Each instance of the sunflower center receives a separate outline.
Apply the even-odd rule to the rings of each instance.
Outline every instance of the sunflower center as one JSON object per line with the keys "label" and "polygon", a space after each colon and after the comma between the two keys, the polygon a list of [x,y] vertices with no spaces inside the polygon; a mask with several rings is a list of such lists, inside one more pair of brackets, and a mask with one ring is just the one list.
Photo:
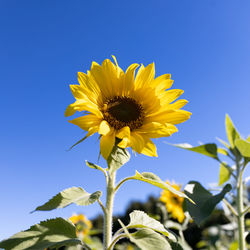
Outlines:
{"label": "sunflower center", "polygon": [[142,106],[137,102],[133,99],[128,97],[121,97],[117,96],[113,98],[108,100],[104,105],[103,109],[102,110],[104,116],[104,120],[105,120],[113,127],[117,130],[118,130],[126,126],[129,126],[131,130],[141,127],[143,123],[144,113]]}

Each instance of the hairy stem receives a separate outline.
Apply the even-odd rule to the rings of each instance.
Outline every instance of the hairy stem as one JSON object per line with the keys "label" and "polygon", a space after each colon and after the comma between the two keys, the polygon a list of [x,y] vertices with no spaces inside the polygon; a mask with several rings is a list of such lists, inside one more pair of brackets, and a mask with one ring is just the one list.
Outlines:
{"label": "hairy stem", "polygon": [[106,211],[104,218],[104,248],[105,250],[108,249],[110,244],[111,244],[112,238],[112,234],[113,216],[113,205],[115,193],[115,184],[116,172],[114,171],[113,173],[109,172],[109,174],[107,186],[107,190],[106,207],[105,211]]}
{"label": "hairy stem", "polygon": [[115,244],[121,239],[127,237],[127,235],[123,233],[123,234],[118,235],[113,241],[109,247],[108,250],[113,250]]}
{"label": "hairy stem", "polygon": [[232,213],[233,215],[237,217],[238,215],[237,211],[236,211],[232,205],[224,198],[223,201],[224,203],[227,207]]}
{"label": "hairy stem", "polygon": [[244,215],[243,210],[244,212],[243,195],[243,185],[242,178],[244,167],[241,171],[241,167],[238,161],[237,164],[237,210],[238,214],[237,219],[238,224],[239,244],[239,249],[241,250],[245,250],[246,248],[245,240],[244,238],[245,232],[244,219]]}
{"label": "hairy stem", "polygon": [[115,192],[119,189],[122,184],[127,181],[133,179],[133,177],[128,177],[124,179],[118,183],[115,189]]}
{"label": "hairy stem", "polygon": [[100,199],[97,200],[99,204],[103,211],[104,215],[106,214],[106,209],[103,205]]}

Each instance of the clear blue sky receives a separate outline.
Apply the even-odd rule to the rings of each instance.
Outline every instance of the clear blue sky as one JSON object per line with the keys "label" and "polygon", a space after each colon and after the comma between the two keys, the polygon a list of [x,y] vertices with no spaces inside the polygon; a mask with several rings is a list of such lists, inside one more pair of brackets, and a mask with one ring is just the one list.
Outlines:
{"label": "clear blue sky", "polygon": [[[169,138],[156,140],[159,158],[133,157],[131,161],[119,171],[118,178],[133,175],[135,171],[151,171],[165,179],[173,180],[184,184],[191,180],[198,180],[204,185],[217,181],[219,168],[216,162],[200,155],[171,147],[163,142],[177,143],[186,142],[196,145],[200,142],[214,142],[216,136],[225,139],[224,125],[225,113],[229,113],[242,135],[247,136],[250,132],[250,14],[250,2],[246,0],[208,0],[176,1],[172,0],[116,1],[63,1],[1,0],[0,5],[0,78],[1,84],[0,177],[0,240],[43,220],[57,216],[68,217],[74,212],[82,212],[91,218],[101,211],[97,205],[86,207],[69,206],[68,208],[50,212],[40,212],[29,214],[35,207],[42,204],[61,190],[73,186],[81,186],[90,192],[104,189],[104,180],[101,174],[84,166],[84,159],[97,163],[99,146],[96,135],[69,152],[65,150],[84,135],[81,129],[67,122],[64,116],[64,109],[74,100],[69,89],[69,84],[77,83],[77,72],[88,70],[93,60],[100,63],[112,54],[116,55],[119,64],[124,70],[133,62],[147,64],[155,61],[157,75],[170,73],[175,81],[173,87],[185,90],[183,97],[191,102],[185,108],[193,113],[190,120],[178,126],[180,132]],[[130,181],[117,193],[115,212],[122,212],[131,200],[145,200],[149,194],[160,195],[160,190],[149,185]]]}

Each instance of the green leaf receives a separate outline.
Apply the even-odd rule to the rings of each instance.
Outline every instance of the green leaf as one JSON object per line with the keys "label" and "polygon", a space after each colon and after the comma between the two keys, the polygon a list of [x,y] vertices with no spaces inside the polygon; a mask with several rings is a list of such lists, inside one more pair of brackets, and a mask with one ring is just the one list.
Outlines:
{"label": "green leaf", "polygon": [[250,142],[247,141],[242,139],[239,139],[235,140],[235,145],[243,157],[250,157]]}
{"label": "green leaf", "polygon": [[217,153],[224,154],[222,155],[228,156],[229,155],[228,151],[222,148],[217,148]]}
{"label": "green leaf", "polygon": [[74,225],[69,221],[62,218],[57,218],[41,222],[31,227],[28,230],[20,232],[7,239],[0,242],[0,248],[4,248],[6,250],[43,250],[46,248],[57,248],[62,246],[82,244],[81,240],[78,239],[76,235],[76,230]]}
{"label": "green leaf", "polygon": [[230,179],[231,173],[229,169],[231,168],[225,163],[223,161],[220,165],[219,180],[219,185],[222,185],[223,184]]}
{"label": "green leaf", "polygon": [[[175,241],[170,241],[170,242],[172,249],[173,250],[192,250],[188,244],[185,240],[184,238],[180,237],[175,237],[177,238],[177,242]],[[171,220],[167,220],[165,224],[166,227],[169,228],[174,229],[178,231],[183,231],[183,229],[182,225],[178,223]]]}
{"label": "green leaf", "polygon": [[105,169],[97,165],[87,161],[85,161],[87,166],[93,169],[96,169],[102,171],[100,172],[104,172],[103,173],[107,179],[107,173]]}
{"label": "green leaf", "polygon": [[189,144],[185,143],[183,144],[172,144],[175,146],[184,149],[188,150],[205,155],[213,158],[218,160],[217,149],[217,145],[213,143],[210,143],[194,147],[193,147]]}
{"label": "green leaf", "polygon": [[129,228],[148,228],[161,233],[168,237],[172,238],[174,240],[176,239],[175,236],[171,235],[170,234],[168,230],[158,221],[148,216],[145,212],[137,210],[134,210],[133,212],[129,214],[130,218],[130,223],[126,226]]}
{"label": "green leaf", "polygon": [[99,199],[102,194],[102,192],[101,191],[97,191],[91,194],[87,192],[83,189],[80,187],[72,187],[67,189],[66,189],[59,193],[43,205],[36,208],[33,212],[38,210],[43,211],[47,211],[52,210],[58,208],[63,208],[73,203],[83,206],[89,205],[95,202]]}
{"label": "green leaf", "polygon": [[171,250],[171,247],[167,240],[161,235],[152,230],[147,228],[136,231],[138,232],[133,233],[129,233],[128,229],[125,227],[123,223],[119,220],[120,223],[130,241],[132,242],[140,248],[140,249],[145,250],[150,250],[155,249],[156,245],[157,246],[157,250]]}
{"label": "green leaf", "polygon": [[178,223],[171,220],[167,220],[165,223],[165,226],[168,228],[174,229],[179,231],[182,230],[182,225]]}
{"label": "green leaf", "polygon": [[212,212],[215,207],[224,197],[226,193],[230,191],[232,187],[231,186],[230,184],[225,185],[223,189],[219,194],[215,195],[213,195],[203,187],[200,183],[194,181],[190,181],[187,185],[184,190],[186,194],[187,195],[197,204],[195,205],[191,203],[187,200],[185,200],[187,210],[197,224],[200,225]]}
{"label": "green leaf", "polygon": [[128,151],[125,149],[117,147],[119,146],[114,146],[112,151],[107,160],[108,165],[111,173],[117,170],[122,166],[129,161],[130,157],[130,155]]}
{"label": "green leaf", "polygon": [[[181,245],[181,244],[178,243],[180,242],[170,242],[171,248],[173,250],[184,250],[184,249]],[[192,249],[188,247],[187,249],[186,247],[186,250]]]}
{"label": "green leaf", "polygon": [[177,190],[167,183],[163,181],[156,175],[150,172],[146,172],[140,173],[137,171],[136,170],[136,174],[129,179],[132,179],[139,180],[150,184],[160,188],[164,190],[167,190],[177,195],[178,196],[189,199],[191,203],[192,202],[194,202],[184,193]]}
{"label": "green leaf", "polygon": [[225,123],[226,127],[226,131],[229,143],[230,143],[232,149],[236,148],[235,147],[235,140],[240,138],[240,136],[237,131],[233,123],[228,114],[226,114],[226,118]]}
{"label": "green leaf", "polygon": [[[103,245],[101,241],[98,237],[88,237],[88,236],[84,238],[84,242],[88,244],[90,250],[101,250],[103,249]],[[82,248],[78,248],[80,249],[71,249],[74,250],[82,250]]]}
{"label": "green leaf", "polygon": [[93,169],[96,169],[101,171],[105,171],[106,170],[101,167],[95,164],[88,161],[85,161],[87,166]]}
{"label": "green leaf", "polygon": [[170,250],[172,249],[170,245],[166,239],[164,237],[150,229],[142,229],[132,234],[130,240],[140,248],[143,250],[150,250],[155,249],[156,245],[157,246],[157,250]]}

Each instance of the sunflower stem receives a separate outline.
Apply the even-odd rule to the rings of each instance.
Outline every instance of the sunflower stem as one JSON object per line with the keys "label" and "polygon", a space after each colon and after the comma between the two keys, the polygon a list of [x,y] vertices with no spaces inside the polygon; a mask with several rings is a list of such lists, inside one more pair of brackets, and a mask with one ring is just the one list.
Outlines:
{"label": "sunflower stem", "polygon": [[240,250],[244,250],[246,249],[245,238],[244,240],[245,234],[244,215],[243,193],[243,185],[242,178],[244,167],[241,170],[241,165],[239,162],[239,160],[236,160],[237,172],[237,201],[236,199],[237,205],[237,210],[238,214],[237,218],[238,226],[238,232],[239,248]]}
{"label": "sunflower stem", "polygon": [[113,216],[113,207],[115,192],[115,187],[116,171],[109,171],[108,181],[107,186],[106,210],[106,212],[104,218],[104,249],[107,250],[109,247],[112,241],[112,236]]}

